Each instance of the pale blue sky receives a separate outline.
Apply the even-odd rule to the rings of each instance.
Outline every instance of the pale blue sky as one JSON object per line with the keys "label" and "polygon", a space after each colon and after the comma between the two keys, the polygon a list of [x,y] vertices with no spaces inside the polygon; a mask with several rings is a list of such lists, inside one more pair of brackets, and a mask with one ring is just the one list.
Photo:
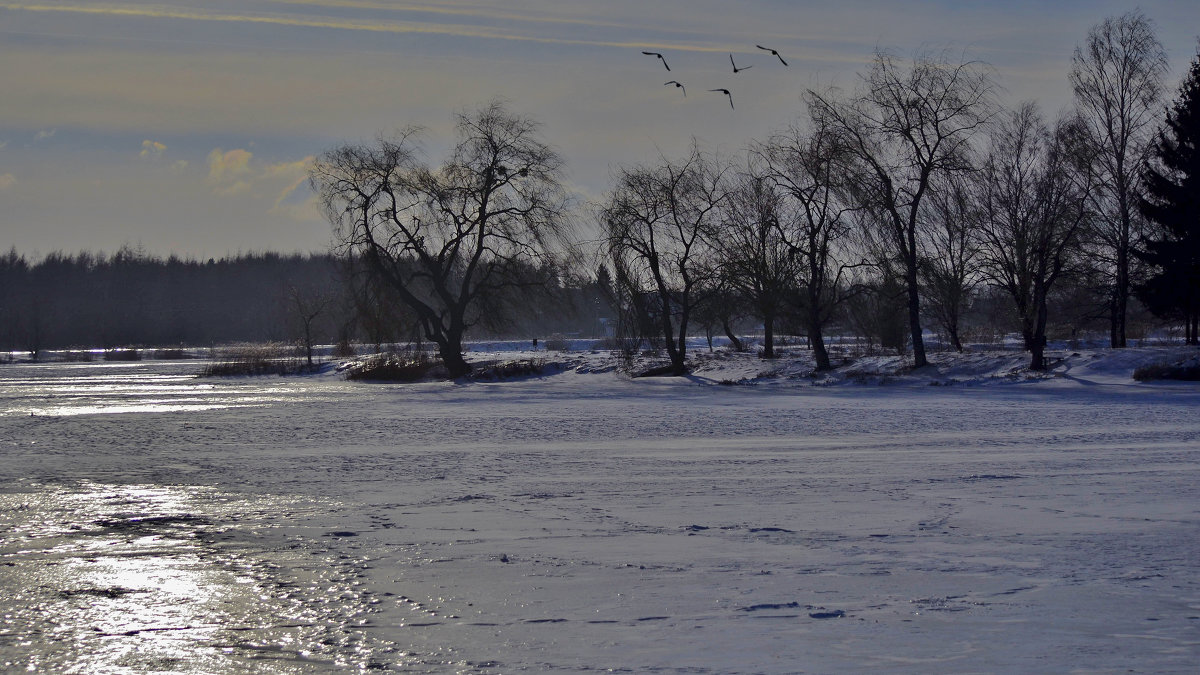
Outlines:
{"label": "pale blue sky", "polygon": [[[431,128],[431,140],[445,139],[452,111],[500,96],[544,124],[545,136],[566,158],[570,182],[586,200],[603,196],[613,166],[682,153],[692,136],[729,153],[798,117],[803,89],[836,84],[850,88],[877,46],[908,53],[923,46],[962,48],[995,66],[1009,102],[1036,97],[1051,114],[1070,102],[1067,74],[1071,52],[1094,23],[1138,6],[1123,2],[909,2],[854,0],[827,3],[759,0],[400,2],[381,0],[53,0],[0,2],[0,246],[28,252],[104,250],[139,244],[151,253],[204,257],[254,250],[323,250],[329,242],[329,228],[312,206],[304,179],[307,160],[338,142],[368,140],[378,133],[417,123]],[[1196,50],[1200,4],[1192,0],[1161,0],[1139,4],[1156,25],[1172,61],[1171,93]],[[673,70],[669,73],[642,49],[664,52]],[[777,48],[790,64],[787,68],[754,44]],[[705,90],[720,87],[733,91],[736,111],[721,96]],[[750,70],[734,75],[729,67],[729,53]],[[689,96],[662,84],[671,78],[684,82]]]}

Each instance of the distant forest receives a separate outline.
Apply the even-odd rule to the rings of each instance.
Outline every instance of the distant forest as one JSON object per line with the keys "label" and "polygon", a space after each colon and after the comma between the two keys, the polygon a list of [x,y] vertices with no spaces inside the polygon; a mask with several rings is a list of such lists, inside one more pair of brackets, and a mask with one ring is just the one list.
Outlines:
{"label": "distant forest", "polygon": [[[206,260],[157,257],[125,247],[114,254],[54,252],[34,261],[12,249],[0,259],[0,351],[40,352],[63,349],[204,347],[243,342],[271,342],[386,346],[422,342],[417,323],[402,299],[334,254],[252,253]],[[548,339],[552,337],[614,337],[629,341],[618,323],[623,312],[613,309],[612,298],[621,295],[606,266],[591,276],[546,269],[536,274],[539,292],[486,308],[487,319],[471,328],[470,339]],[[833,332],[885,348],[904,350],[904,301],[896,294],[870,291],[847,303],[832,321]],[[1020,328],[1002,293],[980,287],[964,317],[964,340],[988,343]],[[746,303],[736,296],[721,295],[704,304],[697,316],[696,333],[707,336],[761,334],[762,326]],[[1102,313],[1088,313],[1085,290],[1077,288],[1055,300],[1055,338],[1103,332]],[[806,327],[801,305],[788,305],[778,319],[784,335],[805,335]],[[1161,324],[1138,308],[1139,334]],[[643,326],[644,346],[662,349],[652,326]]]}
{"label": "distant forest", "polygon": [[[196,346],[209,346],[239,342],[302,342],[308,330],[314,343],[406,343],[420,338],[400,302],[380,290],[361,286],[346,262],[328,254],[252,253],[207,260],[156,257],[127,247],[113,254],[82,252],[71,254],[56,252],[34,261],[12,249],[0,258],[0,351],[29,351],[35,355],[49,349]],[[591,334],[601,317],[594,283],[590,288],[556,289],[553,307],[548,303],[507,312],[507,322],[474,329],[471,336],[479,339],[516,336],[526,339],[558,333]],[[581,299],[590,292],[590,303]]]}

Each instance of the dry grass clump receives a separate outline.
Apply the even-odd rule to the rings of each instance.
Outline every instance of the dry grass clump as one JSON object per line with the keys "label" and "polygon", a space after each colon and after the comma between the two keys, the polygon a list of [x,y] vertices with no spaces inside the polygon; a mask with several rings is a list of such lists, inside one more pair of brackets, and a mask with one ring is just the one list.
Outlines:
{"label": "dry grass clump", "polygon": [[543,374],[546,364],[543,359],[522,359],[489,363],[481,366],[472,373],[471,378],[475,380],[499,380]]}
{"label": "dry grass clump", "polygon": [[390,352],[378,354],[368,357],[350,366],[346,371],[346,378],[350,380],[365,381],[412,382],[434,377],[444,377],[448,374],[438,361],[423,351],[407,350],[402,352]]}
{"label": "dry grass clump", "polygon": [[347,339],[341,339],[335,346],[332,355],[337,358],[348,358],[356,356],[358,352],[355,346]]}
{"label": "dry grass clump", "polygon": [[272,343],[262,344],[242,344],[230,346],[222,349],[214,355],[214,360],[202,371],[202,376],[287,375],[311,372],[315,368],[310,368],[304,359],[296,355],[293,348],[282,343]]}

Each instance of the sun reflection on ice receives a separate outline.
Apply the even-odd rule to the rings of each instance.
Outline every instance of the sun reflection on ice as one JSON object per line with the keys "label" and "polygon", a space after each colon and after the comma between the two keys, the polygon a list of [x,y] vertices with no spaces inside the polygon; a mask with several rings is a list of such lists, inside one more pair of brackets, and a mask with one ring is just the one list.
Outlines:
{"label": "sun reflection on ice", "polygon": [[345,573],[301,547],[289,561],[284,554],[256,550],[252,541],[272,513],[295,505],[223,494],[207,488],[182,486],[114,486],[87,482],[71,486],[41,486],[35,491],[0,495],[0,585],[7,593],[0,601],[0,670],[103,673],[138,672],[320,672],[339,665],[352,665],[347,655],[388,651],[367,648],[352,627],[367,609],[354,603],[331,604],[329,597],[343,595],[351,588]]}
{"label": "sun reflection on ice", "polygon": [[[55,417],[107,414],[193,412],[267,405],[303,396],[313,384],[304,380],[274,382],[258,380],[251,382],[236,378],[200,378],[194,366],[140,365],[111,368],[94,366],[84,370],[70,364],[11,364],[0,382],[0,416],[48,416]],[[165,374],[154,369],[169,369]]]}

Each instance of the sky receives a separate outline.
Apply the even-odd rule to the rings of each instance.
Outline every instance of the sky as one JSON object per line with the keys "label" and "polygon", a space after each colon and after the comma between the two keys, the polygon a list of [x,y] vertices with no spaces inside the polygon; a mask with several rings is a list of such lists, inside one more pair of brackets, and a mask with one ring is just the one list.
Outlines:
{"label": "sky", "polygon": [[[0,2],[0,247],[35,257],[55,251],[114,251],[126,245],[154,255],[204,259],[254,251],[326,251],[332,235],[306,183],[312,158],[340,144],[365,142],[413,124],[426,127],[430,161],[436,164],[451,138],[454,114],[502,97],[512,111],[540,121],[543,135],[566,159],[566,181],[584,204],[603,199],[617,167],[681,155],[694,136],[709,148],[728,155],[802,118],[805,89],[851,88],[878,48],[909,56],[917,49],[951,47],[994,66],[1007,104],[1036,98],[1050,116],[1071,103],[1067,75],[1072,51],[1095,23],[1138,7],[1155,23],[1171,63],[1166,89],[1172,97],[1198,46],[1200,3],[1190,0],[1015,2],[854,0],[823,2],[772,0],[531,0],[396,2],[385,0],[55,0]],[[671,72],[642,50],[663,53]],[[751,69],[734,74],[729,56]],[[787,67],[756,44],[777,49]],[[735,107],[720,93],[713,88],[729,88]],[[687,93],[665,83],[682,81]]]}

